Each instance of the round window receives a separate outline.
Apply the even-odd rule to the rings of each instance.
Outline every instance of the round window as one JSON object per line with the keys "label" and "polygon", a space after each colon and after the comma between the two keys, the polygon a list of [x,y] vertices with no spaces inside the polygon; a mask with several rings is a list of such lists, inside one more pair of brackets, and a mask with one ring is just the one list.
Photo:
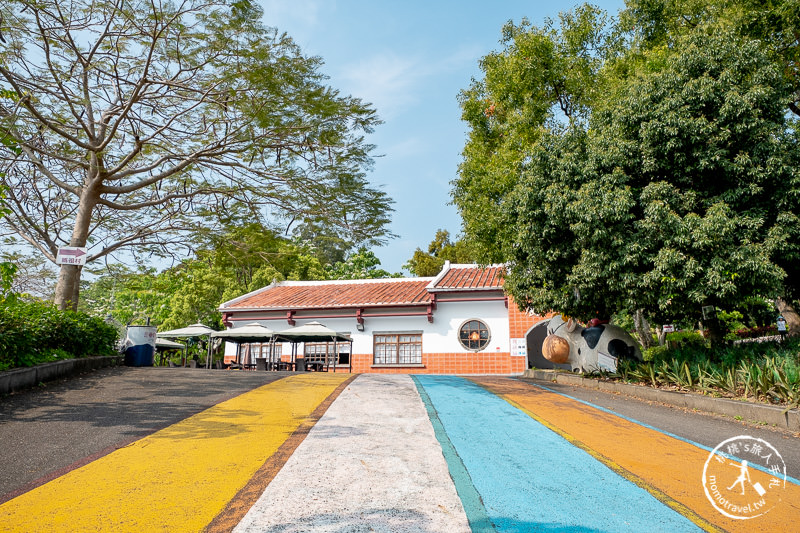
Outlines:
{"label": "round window", "polygon": [[482,350],[488,345],[490,338],[490,333],[487,325],[483,322],[479,320],[468,320],[462,324],[459,330],[459,340],[463,347],[469,350],[478,351]]}

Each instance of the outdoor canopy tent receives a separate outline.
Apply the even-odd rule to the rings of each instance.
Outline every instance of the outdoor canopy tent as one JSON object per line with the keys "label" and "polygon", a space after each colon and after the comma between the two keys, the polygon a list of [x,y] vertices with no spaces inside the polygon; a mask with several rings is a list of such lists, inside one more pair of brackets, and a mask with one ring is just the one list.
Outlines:
{"label": "outdoor canopy tent", "polygon": [[[274,342],[286,341],[292,343],[292,362],[295,363],[297,356],[297,345],[301,342],[334,342],[334,353],[332,358],[326,351],[325,364],[329,369],[332,361],[334,366],[334,373],[336,370],[336,365],[338,357],[338,342],[349,343],[352,354],[352,338],[329,328],[320,323],[315,321],[274,333]],[[348,358],[349,371],[352,371],[352,359]]]}
{"label": "outdoor canopy tent", "polygon": [[160,338],[156,338],[156,349],[184,349],[185,345],[181,343],[175,342],[166,339]]}
{"label": "outdoor canopy tent", "polygon": [[[157,333],[157,337],[164,338],[187,338],[208,336],[215,331],[214,330],[200,323],[196,323],[186,327]],[[207,355],[206,362],[206,367],[210,369],[210,357]],[[209,343],[209,356],[211,351],[210,341]],[[188,352],[188,344],[186,349]]]}
{"label": "outdoor canopy tent", "polygon": [[[211,333],[211,339],[220,339],[229,342],[235,343],[237,347],[236,362],[241,364],[240,355],[240,348],[242,343],[269,342],[273,340],[274,332],[270,329],[258,323],[251,323],[244,326]],[[270,350],[270,357],[271,355],[274,350]]]}

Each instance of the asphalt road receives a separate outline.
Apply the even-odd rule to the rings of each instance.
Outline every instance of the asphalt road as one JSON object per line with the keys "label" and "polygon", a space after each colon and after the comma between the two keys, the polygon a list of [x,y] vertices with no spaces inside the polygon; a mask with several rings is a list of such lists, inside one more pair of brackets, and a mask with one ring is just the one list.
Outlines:
{"label": "asphalt road", "polygon": [[6,501],[33,483],[48,477],[54,477],[66,469],[85,463],[230,398],[286,376],[286,373],[250,372],[160,367],[139,368],[113,367],[46,384],[38,388],[0,398],[0,442],[2,446],[0,457],[0,502]]}
{"label": "asphalt road", "polygon": [[[171,531],[229,530],[238,523],[241,531],[366,531],[365,516],[376,531],[524,531],[544,527],[583,527],[582,531],[717,530],[743,531],[741,521],[724,519],[708,505],[699,478],[710,449],[740,434],[763,439],[780,452],[790,477],[800,478],[800,438],[788,432],[599,391],[535,381],[489,377],[465,379],[451,376],[362,376],[350,382],[345,375],[279,373],[121,367],[101,370],[0,399],[0,502],[12,531],[49,531],[82,522],[84,530],[140,531],[163,527],[172,519]],[[796,480],[786,491],[787,502],[768,514],[769,530],[782,530],[800,516]],[[753,471],[753,484],[769,485],[766,475]],[[736,463],[723,465],[725,475],[735,475]],[[305,497],[305,518],[293,503]],[[276,501],[287,502],[280,517],[272,504]],[[343,507],[342,491],[357,495]],[[195,502],[215,496],[205,503],[202,517]],[[459,499],[453,500],[453,482]]]}
{"label": "asphalt road", "polygon": [[800,480],[800,435],[787,430],[764,425],[755,425],[725,417],[648,401],[629,396],[562,384],[527,379],[522,381],[607,409],[619,415],[645,424],[713,449],[726,439],[741,435],[747,435],[765,440],[777,448],[786,464],[788,475]]}

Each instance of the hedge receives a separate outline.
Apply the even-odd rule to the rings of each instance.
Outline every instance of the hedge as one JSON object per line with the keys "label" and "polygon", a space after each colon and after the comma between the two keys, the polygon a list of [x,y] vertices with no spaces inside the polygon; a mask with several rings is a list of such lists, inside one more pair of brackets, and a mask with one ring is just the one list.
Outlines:
{"label": "hedge", "polygon": [[59,359],[114,354],[118,334],[115,328],[107,324],[101,319],[79,312],[58,310],[54,305],[43,302],[17,298],[9,300],[0,300],[0,370],[30,366]]}

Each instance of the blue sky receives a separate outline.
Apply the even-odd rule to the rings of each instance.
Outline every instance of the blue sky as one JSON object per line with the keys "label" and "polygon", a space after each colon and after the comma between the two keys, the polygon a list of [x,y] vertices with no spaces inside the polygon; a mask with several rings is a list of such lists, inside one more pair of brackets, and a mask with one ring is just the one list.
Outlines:
{"label": "blue sky", "polygon": [[[396,202],[391,229],[398,237],[385,246],[374,250],[386,270],[398,272],[417,247],[426,249],[437,229],[447,229],[454,239],[461,231],[460,216],[450,201],[451,181],[456,177],[467,128],[461,121],[457,97],[460,90],[468,88],[471,78],[480,78],[479,59],[491,51],[500,49],[500,29],[509,20],[519,23],[524,16],[537,26],[580,3],[503,0],[486,1],[352,0],[261,0],[265,13],[265,23],[289,34],[307,54],[322,57],[325,63],[322,71],[330,77],[329,84],[342,92],[371,102],[384,122],[368,140],[376,146],[376,162],[369,181],[382,187]],[[625,4],[621,0],[590,2],[614,14]]]}

